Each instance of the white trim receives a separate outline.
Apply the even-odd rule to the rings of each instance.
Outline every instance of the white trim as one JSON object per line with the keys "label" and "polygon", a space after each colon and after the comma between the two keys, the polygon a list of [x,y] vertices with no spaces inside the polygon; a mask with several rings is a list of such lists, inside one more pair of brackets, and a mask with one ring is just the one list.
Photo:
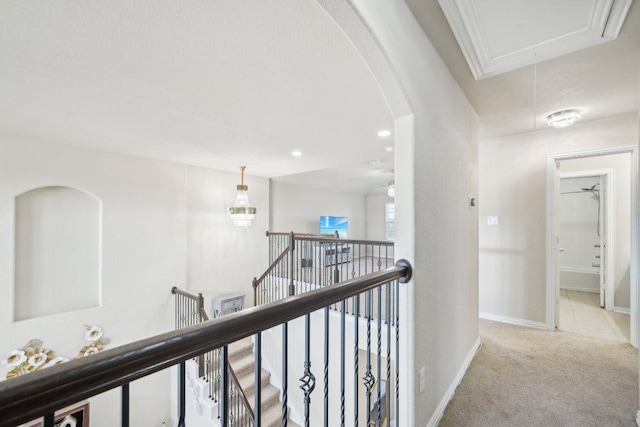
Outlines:
{"label": "white trim", "polygon": [[617,306],[614,308],[614,312],[617,313],[630,315],[630,308]]}
{"label": "white trim", "polygon": [[[564,267],[560,266],[559,269],[560,272],[572,273],[585,274],[590,274],[599,275],[599,271],[584,268],[578,268]],[[561,286],[561,288],[565,288],[563,287]]]}
{"label": "white trim", "polygon": [[[563,290],[572,291],[585,292],[590,293],[599,294],[599,290],[597,289],[591,288],[571,287],[561,286],[560,289]],[[546,325],[545,328],[546,330]]]}
{"label": "white trim", "polygon": [[478,316],[482,319],[490,320],[509,324],[531,328],[538,329],[547,330],[547,324],[543,322],[532,321],[530,320],[518,318],[481,312]]}
{"label": "white trim", "polygon": [[470,350],[461,367],[448,389],[442,400],[440,402],[426,426],[429,427],[433,427],[437,426],[441,419],[448,404],[466,373],[472,361],[482,345],[482,341],[479,336]]}
{"label": "white trim", "polygon": [[547,210],[546,214],[547,222],[546,252],[547,262],[547,284],[546,288],[547,298],[546,317],[547,329],[553,331],[556,326],[556,280],[555,276],[556,266],[556,220],[555,216],[556,200],[555,194],[556,162],[562,160],[625,153],[631,153],[631,242],[630,265],[630,342],[633,347],[638,348],[639,339],[638,334],[637,316],[638,306],[640,305],[638,287],[638,261],[639,247],[638,242],[639,238],[638,233],[638,144],[617,147],[593,149],[577,152],[554,154],[547,154],[547,180],[546,193]]}
{"label": "white trim", "polygon": [[640,410],[638,410],[637,413],[636,419],[636,423],[639,427],[640,425]]}

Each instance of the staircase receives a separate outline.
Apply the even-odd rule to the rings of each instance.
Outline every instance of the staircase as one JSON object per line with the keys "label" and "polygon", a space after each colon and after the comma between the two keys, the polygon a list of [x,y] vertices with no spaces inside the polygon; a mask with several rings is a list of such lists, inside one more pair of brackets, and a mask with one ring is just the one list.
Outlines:
{"label": "staircase", "polygon": [[[255,392],[254,370],[255,356],[253,349],[253,344],[250,338],[245,339],[232,343],[229,347],[229,361],[235,372],[241,387],[254,410]],[[261,369],[261,377],[262,425],[266,427],[273,427],[282,425],[282,406],[280,402],[280,390],[270,383],[270,373],[264,369]],[[288,426],[295,427],[299,427],[288,418]]]}
{"label": "staircase", "polygon": [[[245,338],[229,345],[229,362],[238,380],[240,386],[254,412],[255,390],[255,380],[254,375],[255,355],[253,351],[253,344],[250,338]],[[192,391],[193,403],[199,415],[213,422],[213,425],[220,425],[217,403],[209,397],[207,380],[198,377],[198,366],[196,361],[189,361],[188,374],[190,387]],[[267,427],[282,426],[282,405],[280,401],[280,390],[270,383],[271,374],[263,368],[261,374],[261,403],[262,426]],[[243,426],[254,426],[253,421],[246,417],[234,420],[230,425]],[[207,378],[213,378],[217,373],[218,366],[212,366],[211,372],[207,373]],[[288,417],[288,426],[295,427],[300,427]],[[233,408],[230,408],[230,413],[233,417]]]}

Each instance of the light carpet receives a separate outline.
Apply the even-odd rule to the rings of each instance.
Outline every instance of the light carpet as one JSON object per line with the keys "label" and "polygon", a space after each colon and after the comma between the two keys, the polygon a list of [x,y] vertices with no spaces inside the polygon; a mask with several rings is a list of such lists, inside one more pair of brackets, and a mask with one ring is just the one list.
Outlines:
{"label": "light carpet", "polygon": [[598,339],[564,331],[550,332],[521,327],[485,320],[480,320],[480,333],[483,344],[446,409],[438,426],[636,426],[635,419],[638,408],[638,352],[631,345]]}

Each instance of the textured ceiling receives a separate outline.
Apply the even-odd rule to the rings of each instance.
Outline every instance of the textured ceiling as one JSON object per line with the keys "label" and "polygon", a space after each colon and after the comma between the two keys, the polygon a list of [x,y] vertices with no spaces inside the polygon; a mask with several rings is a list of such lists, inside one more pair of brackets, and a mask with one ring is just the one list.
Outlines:
{"label": "textured ceiling", "polygon": [[[375,135],[380,128],[393,128],[392,118],[375,80],[343,33],[313,0],[180,1],[164,0],[65,1],[3,0],[0,4],[0,132],[26,135],[47,140],[233,171],[241,164],[247,165],[248,174],[273,177],[361,163],[384,156],[386,142]],[[302,150],[303,157],[292,158],[291,150]]]}
{"label": "textured ceiling", "polygon": [[405,0],[480,117],[480,138],[484,139],[527,132],[546,127],[546,116],[556,111],[571,108],[581,109],[583,115],[581,120],[588,121],[638,111],[640,104],[640,4],[632,3],[619,36],[616,40],[532,65],[479,81],[474,79],[437,0]]}

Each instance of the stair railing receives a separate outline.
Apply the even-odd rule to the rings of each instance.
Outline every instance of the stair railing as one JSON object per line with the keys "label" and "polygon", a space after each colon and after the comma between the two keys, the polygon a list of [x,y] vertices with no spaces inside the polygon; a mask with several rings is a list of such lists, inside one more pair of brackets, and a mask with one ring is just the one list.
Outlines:
{"label": "stair railing", "polygon": [[[279,300],[289,296],[328,286],[342,281],[358,277],[390,267],[394,262],[394,241],[385,241],[342,239],[337,231],[333,235],[277,232],[266,232],[269,239],[269,259],[271,263],[264,273],[258,278],[253,278],[254,305],[259,305]],[[349,304],[346,311],[351,315],[355,311],[353,305]],[[337,310],[338,306],[332,307]]]}
{"label": "stair railing", "polygon": [[[260,367],[260,352],[261,332],[280,326],[283,338],[282,411],[282,424],[286,425],[288,401],[288,371],[295,368],[286,363],[289,345],[287,323],[304,319],[304,357],[297,369],[304,369],[300,387],[304,393],[304,424],[309,427],[311,398],[316,384],[310,361],[311,347],[315,348],[313,355],[323,347],[316,336],[311,336],[309,323],[319,321],[324,310],[324,355],[329,354],[329,337],[340,337],[339,351],[335,354],[339,359],[340,380],[339,385],[329,381],[329,365],[325,358],[324,373],[324,425],[338,425],[331,418],[338,415],[344,425],[347,412],[345,405],[345,393],[354,393],[353,417],[356,424],[358,417],[358,383],[354,382],[352,391],[346,389],[347,370],[354,381],[363,379],[369,401],[376,382],[386,378],[388,386],[386,395],[389,403],[394,394],[393,407],[388,405],[394,425],[403,425],[398,409],[401,394],[398,382],[400,369],[399,336],[399,286],[411,279],[411,264],[401,259],[392,267],[357,278],[221,317],[103,351],[92,356],[74,360],[0,382],[0,427],[11,427],[44,417],[43,427],[54,427],[56,410],[118,387],[122,387],[122,408],[129,406],[129,383],[172,366],[180,365],[183,373],[185,361],[220,348],[222,366],[228,363],[228,344],[254,335],[256,342],[256,370]],[[380,316],[377,321],[377,340],[372,338],[372,322],[366,322],[366,353],[375,356],[375,360],[367,361],[366,373],[359,371],[357,357],[351,361],[347,359],[345,327],[345,303],[348,299],[371,298],[373,289],[396,287],[395,299],[391,300],[389,291],[384,305],[381,292],[377,293],[377,308],[389,314],[392,305],[396,306],[394,327],[382,328]],[[230,426],[229,375],[228,369],[222,369],[220,403],[222,407],[221,426]],[[337,303],[341,306],[339,331],[336,335],[329,327],[328,307]],[[329,388],[338,392],[342,404],[329,413]],[[368,410],[361,421],[363,425],[383,422],[379,414],[376,421]],[[254,412],[254,425],[261,426],[260,400],[256,399],[257,406]],[[123,413],[121,426],[129,426],[128,412]],[[359,349],[358,333],[354,333],[353,349]],[[359,315],[354,317],[354,332],[359,330]],[[372,303],[367,303],[367,316],[371,314]],[[184,395],[180,395],[180,405],[184,406]],[[313,399],[317,403],[323,404],[321,399]],[[383,356],[387,363],[384,370]],[[322,365],[315,369],[322,372]],[[183,418],[178,425],[185,425]],[[256,388],[261,385],[256,379]],[[403,389],[403,394],[411,390]]]}
{"label": "stair railing", "polygon": [[[210,321],[204,305],[204,298],[202,294],[194,295],[173,286],[172,292],[175,296],[175,328],[179,329],[199,323]],[[253,426],[254,413],[231,365],[227,363],[228,374],[231,381],[229,388],[230,419],[236,420],[234,425]],[[198,376],[206,380],[209,385],[209,397],[217,403],[219,400],[220,384],[218,378],[217,369],[221,369],[220,358],[220,348],[210,352],[197,356]],[[220,418],[222,409],[219,404],[218,409],[218,418]],[[214,372],[212,367],[218,367]]]}

